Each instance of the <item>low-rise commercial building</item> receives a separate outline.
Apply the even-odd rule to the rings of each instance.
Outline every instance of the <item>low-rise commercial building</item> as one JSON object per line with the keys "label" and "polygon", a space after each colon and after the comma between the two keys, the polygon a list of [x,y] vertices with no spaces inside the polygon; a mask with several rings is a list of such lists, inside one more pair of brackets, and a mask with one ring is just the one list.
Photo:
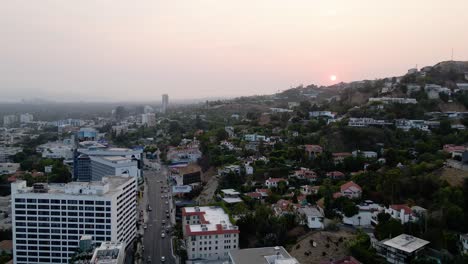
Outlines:
{"label": "low-rise commercial building", "polygon": [[186,207],[182,208],[182,223],[184,238],[187,248],[188,263],[193,263],[197,261],[229,260],[229,250],[238,249],[239,245],[239,231],[238,227],[232,224],[228,216],[221,207],[203,206],[205,207]]}

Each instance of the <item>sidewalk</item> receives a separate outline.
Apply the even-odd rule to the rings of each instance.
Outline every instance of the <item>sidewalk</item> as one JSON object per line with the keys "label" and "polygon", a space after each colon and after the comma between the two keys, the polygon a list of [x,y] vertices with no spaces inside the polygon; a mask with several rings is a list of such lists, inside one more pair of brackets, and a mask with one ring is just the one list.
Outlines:
{"label": "sidewalk", "polygon": [[[147,193],[147,189],[146,178],[143,184],[143,189],[142,196],[137,202],[137,221],[141,221],[139,227],[137,231],[137,237],[140,236],[141,238],[141,242],[143,243],[138,242],[137,246],[137,250],[135,254],[137,253],[141,256],[139,257],[141,258],[135,259],[135,263],[140,264],[144,262],[144,254],[143,249],[142,247],[144,243],[143,242],[144,230],[143,225],[147,222],[148,216],[146,211],[145,208],[147,203],[148,205],[148,198],[146,194]],[[140,212],[143,211],[143,218],[140,217]]]}

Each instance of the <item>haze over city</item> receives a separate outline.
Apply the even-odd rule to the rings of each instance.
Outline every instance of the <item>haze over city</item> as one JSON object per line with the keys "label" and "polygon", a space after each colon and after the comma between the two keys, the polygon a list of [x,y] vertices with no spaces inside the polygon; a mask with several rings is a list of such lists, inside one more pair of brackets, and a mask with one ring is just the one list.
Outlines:
{"label": "haze over city", "polygon": [[1,102],[37,98],[71,101],[98,101],[159,99],[161,93],[169,93],[174,100],[191,98],[224,97],[259,94],[269,94],[301,84],[329,85],[334,83],[401,75],[417,64],[421,67],[450,59],[452,50],[456,60],[468,60],[468,37],[466,33],[468,2],[464,0],[443,1],[375,1],[371,0],[325,1],[302,0],[298,1],[260,0],[218,1],[214,0],[192,1],[92,1],[88,0],[76,2],[44,0],[40,1],[3,1],[0,11],[0,59],[0,78]]}

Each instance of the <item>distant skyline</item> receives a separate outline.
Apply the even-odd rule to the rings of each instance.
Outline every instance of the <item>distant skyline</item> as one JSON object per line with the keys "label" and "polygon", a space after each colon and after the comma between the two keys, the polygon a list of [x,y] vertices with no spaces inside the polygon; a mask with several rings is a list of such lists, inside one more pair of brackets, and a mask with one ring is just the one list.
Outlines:
{"label": "distant skyline", "polygon": [[259,94],[270,94],[303,84],[330,85],[334,83],[402,75],[410,68],[427,66],[450,59],[453,47],[455,60],[468,61],[468,36],[465,32],[468,24],[468,1],[408,0],[383,1],[367,0],[241,0],[231,1],[209,0],[184,0],[170,1],[148,0],[135,1],[121,0],[93,0],[71,1],[49,0],[33,1],[2,1],[0,12],[0,101],[15,101],[38,98],[59,101],[161,101],[161,94],[168,94],[172,101],[213,97],[230,97]]}

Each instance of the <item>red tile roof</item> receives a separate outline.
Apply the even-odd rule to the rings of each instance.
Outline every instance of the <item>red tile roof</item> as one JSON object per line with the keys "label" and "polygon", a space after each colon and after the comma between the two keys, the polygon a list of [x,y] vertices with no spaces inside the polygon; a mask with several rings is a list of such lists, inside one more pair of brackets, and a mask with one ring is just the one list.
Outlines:
{"label": "red tile roof", "polygon": [[351,153],[347,152],[338,152],[336,153],[332,153],[332,156],[333,158],[338,157],[347,157],[352,155]]}
{"label": "red tile roof", "polygon": [[304,145],[306,151],[309,152],[316,152],[320,153],[324,150],[323,149],[320,145]]}
{"label": "red tile roof", "polygon": [[350,181],[342,185],[341,186],[340,188],[341,192],[342,192],[352,187],[358,188],[357,189],[362,191],[362,188],[357,184],[352,181]]}
{"label": "red tile roof", "polygon": [[328,177],[336,178],[337,177],[343,177],[345,176],[344,173],[343,173],[339,171],[331,171],[333,172],[329,172],[325,175]]}
{"label": "red tile roof", "polygon": [[408,215],[412,215],[413,213],[412,209],[407,205],[405,204],[393,204],[395,205],[390,205],[390,208],[394,210],[399,211],[404,210],[404,213]]}
{"label": "red tile roof", "polygon": [[2,250],[6,250],[11,251],[13,248],[13,241],[11,240],[4,240],[0,242],[0,249]]}
{"label": "red tile roof", "polygon": [[287,181],[285,179],[281,178],[270,178],[265,181],[272,182],[276,182]]}
{"label": "red tile roof", "polygon": [[246,193],[245,195],[250,197],[253,198],[260,198],[264,196],[260,193],[258,192],[248,192],[250,193]]}

